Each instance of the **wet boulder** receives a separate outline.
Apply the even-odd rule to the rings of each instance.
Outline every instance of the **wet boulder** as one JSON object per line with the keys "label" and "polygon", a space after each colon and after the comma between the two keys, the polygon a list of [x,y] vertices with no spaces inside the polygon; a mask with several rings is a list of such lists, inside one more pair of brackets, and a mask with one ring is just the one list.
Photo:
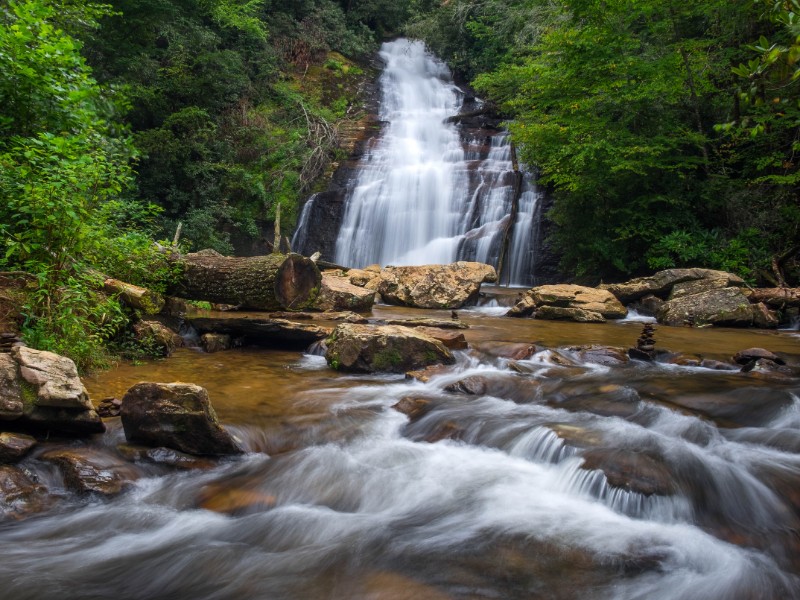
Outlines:
{"label": "wet boulder", "polygon": [[630,450],[607,448],[599,448],[584,451],[582,455],[584,460],[582,468],[586,470],[598,470],[602,471],[610,485],[632,492],[639,493],[647,496],[654,495],[669,495],[675,493],[674,479],[673,475],[663,462],[643,453]]}
{"label": "wet boulder", "polygon": [[677,298],[666,302],[658,313],[657,318],[659,323],[672,326],[693,325],[749,326],[753,324],[754,316],[753,309],[747,298],[738,287],[726,287]]}
{"label": "wet boulder", "polygon": [[749,348],[737,352],[733,357],[734,362],[740,365],[745,365],[752,361],[762,359],[770,361],[780,365],[784,365],[785,361],[772,352],[762,348]]}
{"label": "wet boulder", "polygon": [[497,274],[492,266],[480,263],[460,261],[452,264],[399,267],[388,267],[381,271],[378,291],[386,303],[422,308],[452,309],[461,307],[476,300],[482,283],[497,282]]}
{"label": "wet boulder", "polygon": [[538,319],[550,319],[581,320],[581,322],[600,322],[606,319],[620,319],[626,316],[627,310],[610,292],[600,289],[568,284],[538,286],[528,291],[507,314],[511,316],[519,317],[532,316]]}
{"label": "wet boulder", "polygon": [[36,441],[33,437],[23,434],[4,432],[0,434],[0,464],[13,463],[20,460],[36,445]]}
{"label": "wet boulder", "polygon": [[151,446],[163,446],[196,455],[220,455],[241,454],[243,450],[230,434],[220,424],[205,389],[194,384],[178,383],[157,383],[144,382],[135,385],[128,390],[122,399],[121,416],[126,439],[130,442]]}
{"label": "wet boulder", "polygon": [[319,295],[313,304],[313,308],[323,311],[342,311],[369,312],[374,304],[375,294],[374,290],[352,284],[346,276],[339,276],[325,271],[322,275],[322,281]]}
{"label": "wet boulder", "polygon": [[633,279],[623,283],[603,285],[601,288],[609,291],[623,303],[628,304],[652,294],[663,299],[667,298],[675,286],[682,283],[700,280],[709,280],[715,282],[707,285],[706,291],[714,287],[735,287],[744,285],[744,281],[735,274],[709,269],[691,268],[683,269],[670,269],[658,272],[651,276]]}
{"label": "wet boulder", "polygon": [[229,334],[213,333],[203,333],[200,338],[200,342],[203,349],[208,353],[214,353],[230,349],[232,346],[232,338]]}
{"label": "wet boulder", "polygon": [[81,495],[87,495],[94,494],[107,497],[115,496],[122,492],[141,476],[141,472],[131,465],[111,454],[106,452],[89,448],[65,448],[48,451],[41,455],[41,460],[56,464],[64,478],[64,482],[67,488]]}
{"label": "wet boulder", "polygon": [[127,460],[135,462],[145,462],[181,470],[202,470],[214,468],[217,464],[214,460],[187,454],[167,447],[149,447],[127,444],[120,444],[116,450]]}
{"label": "wet boulder", "polygon": [[45,487],[37,482],[34,478],[25,471],[17,467],[9,465],[0,465],[0,518],[7,519],[21,519],[31,515],[48,509],[53,502]]}
{"label": "wet boulder", "polygon": [[163,356],[171,356],[176,349],[184,345],[183,340],[180,335],[159,321],[151,320],[142,320],[134,324],[133,329],[135,338],[138,344],[150,352]]}
{"label": "wet boulder", "polygon": [[436,363],[451,364],[455,361],[449,350],[439,341],[415,329],[405,327],[350,324],[339,324],[327,341],[326,360],[331,367],[338,370],[353,372],[386,372],[401,373],[422,368]]}
{"label": "wet boulder", "polygon": [[419,419],[429,412],[431,408],[432,399],[419,396],[407,396],[400,399],[397,403],[392,406],[393,409],[409,417],[409,420],[413,422]]}
{"label": "wet boulder", "polygon": [[569,352],[573,353],[581,363],[590,363],[608,366],[616,366],[630,362],[625,349],[620,347],[597,345],[584,345],[582,346],[572,346],[565,349]]}

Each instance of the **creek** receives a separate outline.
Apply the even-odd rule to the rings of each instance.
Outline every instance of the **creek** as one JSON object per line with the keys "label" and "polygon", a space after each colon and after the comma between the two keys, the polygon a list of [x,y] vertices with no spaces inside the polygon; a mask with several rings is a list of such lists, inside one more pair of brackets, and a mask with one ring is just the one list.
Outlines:
{"label": "creek", "polygon": [[[321,356],[277,349],[238,349],[209,355],[187,347],[168,359],[136,365],[125,364],[86,380],[92,399],[121,394],[136,381],[189,381],[206,387],[222,422],[241,439],[249,453],[206,469],[177,473],[139,464],[145,475],[121,496],[105,501],[75,496],[33,456],[23,463],[60,495],[60,503],[42,515],[0,525],[0,597],[17,600],[64,599],[453,599],[526,598],[759,599],[800,597],[798,532],[800,521],[800,381],[796,379],[640,361],[611,364],[601,356],[582,354],[573,344],[632,345],[642,323],[574,324],[501,317],[497,307],[459,311],[471,349],[457,352],[457,363],[424,383],[399,376],[341,374],[327,368]],[[743,347],[764,346],[796,364],[800,359],[797,333],[658,327],[656,334],[658,348],[724,360]],[[425,311],[377,305],[371,318],[450,317],[449,311]],[[109,431],[91,443],[110,453],[124,440],[118,418],[108,420]],[[392,407],[404,398],[425,403],[422,414],[407,416]],[[537,347],[516,360],[504,358],[535,342]]]}

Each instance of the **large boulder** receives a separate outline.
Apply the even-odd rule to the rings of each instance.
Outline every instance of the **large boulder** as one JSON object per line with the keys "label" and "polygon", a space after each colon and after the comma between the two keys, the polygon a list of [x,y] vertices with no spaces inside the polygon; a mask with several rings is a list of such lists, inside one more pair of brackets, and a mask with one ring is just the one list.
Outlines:
{"label": "large boulder", "polygon": [[163,446],[191,454],[204,455],[217,455],[240,454],[243,450],[230,434],[220,424],[205,389],[194,384],[178,383],[156,383],[144,382],[135,385],[128,390],[122,400],[120,412],[126,439],[130,442],[153,446]]}
{"label": "large boulder", "polygon": [[323,311],[342,311],[369,312],[374,304],[375,290],[353,285],[347,277],[327,272],[323,272],[320,293],[314,303],[313,308]]}
{"label": "large boulder", "polygon": [[618,319],[626,317],[627,311],[623,305],[617,300],[613,294],[606,290],[576,285],[562,284],[537,286],[528,291],[507,314],[516,317],[532,316],[538,319],[564,319],[588,322],[595,322],[607,319]]}
{"label": "large boulder", "polygon": [[91,434],[105,432],[105,427],[90,401],[86,390],[78,376],[77,369],[72,360],[54,353],[16,345],[10,355],[0,354],[0,420],[16,420],[16,426],[28,426],[34,429],[74,434]]}
{"label": "large boulder", "polygon": [[439,341],[415,329],[400,326],[382,325],[341,324],[336,328],[327,342],[326,360],[334,369],[352,372],[387,372],[402,373],[438,363],[451,364],[455,361],[449,350]]}
{"label": "large boulder", "polygon": [[[633,279],[623,283],[604,285],[600,287],[609,291],[626,305],[648,295],[653,295],[665,299],[677,284],[699,280],[714,281],[705,285],[721,288],[727,287],[744,286],[744,281],[735,274],[715,270],[696,268],[686,268],[684,269],[670,269],[658,272],[651,276]],[[712,288],[706,286],[706,290]]]}
{"label": "large boulder", "polygon": [[462,262],[450,264],[400,267],[388,267],[380,272],[380,282],[377,289],[386,303],[422,308],[433,308],[448,309],[459,308],[476,299],[482,283],[498,281],[495,269],[489,265],[475,262]]}
{"label": "large boulder", "polygon": [[753,306],[749,302],[747,298],[738,287],[728,287],[720,289],[712,289],[701,293],[684,296],[665,302],[656,316],[659,323],[675,326],[686,325],[705,325],[746,326],[752,325],[755,317]]}

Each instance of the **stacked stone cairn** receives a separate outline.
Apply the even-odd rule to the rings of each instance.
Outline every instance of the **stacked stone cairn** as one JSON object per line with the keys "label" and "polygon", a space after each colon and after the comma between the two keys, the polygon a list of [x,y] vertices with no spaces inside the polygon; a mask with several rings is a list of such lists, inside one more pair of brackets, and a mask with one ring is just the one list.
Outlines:
{"label": "stacked stone cairn", "polygon": [[655,326],[648,323],[643,326],[642,332],[636,343],[636,346],[629,349],[628,354],[631,358],[640,360],[653,361],[655,357],[655,343],[656,341],[654,337]]}

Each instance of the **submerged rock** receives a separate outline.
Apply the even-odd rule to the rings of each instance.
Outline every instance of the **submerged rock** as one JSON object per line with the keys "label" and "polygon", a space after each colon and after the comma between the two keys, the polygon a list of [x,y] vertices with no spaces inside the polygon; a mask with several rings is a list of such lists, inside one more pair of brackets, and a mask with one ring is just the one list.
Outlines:
{"label": "submerged rock", "polygon": [[142,475],[135,467],[108,453],[88,448],[69,448],[47,451],[40,458],[45,461],[55,463],[63,475],[66,487],[79,494],[95,494],[103,496],[113,496],[119,494]]}
{"label": "submerged rock", "polygon": [[126,439],[130,442],[154,446],[163,446],[191,454],[212,455],[242,454],[243,450],[230,434],[220,424],[205,389],[194,384],[178,383],[139,383],[130,388],[122,399],[121,414]]}
{"label": "submerged rock", "polygon": [[214,353],[230,349],[232,345],[232,338],[229,334],[213,333],[203,333],[200,338],[203,349],[208,353]]}
{"label": "submerged rock", "polygon": [[561,285],[547,285],[535,287],[528,291],[507,314],[516,317],[532,316],[537,319],[555,319],[574,320],[582,322],[601,322],[607,319],[620,319],[626,316],[627,310],[610,292],[600,289],[568,284]]}
{"label": "submerged rock", "polygon": [[439,341],[415,329],[397,326],[384,326],[349,324],[341,324],[336,328],[327,342],[326,360],[334,369],[353,372],[385,372],[402,373],[438,363],[451,364],[455,361],[449,350]]}
{"label": "submerged rock", "polygon": [[643,453],[629,450],[606,448],[585,450],[582,455],[584,460],[582,468],[588,470],[599,470],[603,472],[610,485],[645,495],[669,495],[675,492],[674,477],[665,464]]}
{"label": "submerged rock", "polygon": [[476,300],[482,283],[497,281],[497,274],[492,266],[481,263],[464,261],[443,265],[429,265],[409,267],[388,267],[381,271],[378,291],[385,302],[419,308],[437,308],[448,309],[459,308],[470,302]]}

